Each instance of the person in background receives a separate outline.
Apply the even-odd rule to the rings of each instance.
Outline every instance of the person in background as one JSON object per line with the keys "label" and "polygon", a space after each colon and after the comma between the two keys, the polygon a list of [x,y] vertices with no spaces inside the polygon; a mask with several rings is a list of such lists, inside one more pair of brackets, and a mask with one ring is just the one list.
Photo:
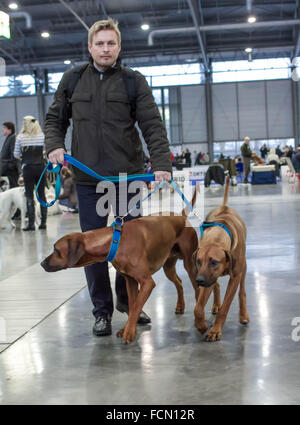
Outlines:
{"label": "person in background", "polygon": [[282,156],[282,152],[280,148],[280,145],[277,145],[275,153],[277,154],[279,158]]}
{"label": "person in background", "polygon": [[275,148],[271,148],[270,151],[270,152],[267,158],[267,162],[268,164],[272,161],[276,161],[278,164],[280,160],[278,154],[276,154],[276,152]]}
{"label": "person in background", "polygon": [[10,122],[3,122],[2,133],[5,138],[1,151],[0,157],[1,157],[0,171],[0,175],[7,176],[9,183],[9,188],[13,188],[18,186],[19,170],[18,166],[18,162],[14,156],[15,140],[16,136],[15,135],[15,127],[14,123]]}
{"label": "person in background", "polygon": [[[35,231],[35,225],[34,187],[38,182],[45,166],[44,161],[44,135],[38,121],[31,115],[23,117],[23,126],[16,139],[14,154],[15,158],[21,159],[21,164],[24,182],[28,216],[28,226],[22,230],[26,231]],[[41,223],[38,229],[46,229],[47,213],[47,207],[40,206],[41,214]],[[46,202],[45,191],[45,175],[44,175],[38,188],[38,194],[40,199],[44,202]]]}
{"label": "person in background", "polygon": [[187,167],[191,167],[191,153],[187,147],[185,154],[185,160]]}
{"label": "person in background", "polygon": [[264,143],[262,147],[260,149],[262,159],[265,160],[266,157],[268,153],[268,149],[265,143]]}
{"label": "person in background", "polygon": [[250,139],[249,137],[245,137],[244,139],[244,143],[241,147],[241,152],[243,161],[244,171],[244,182],[245,184],[249,183],[248,181],[248,177],[250,170],[250,164],[252,153],[249,145],[250,143]]}
{"label": "person in background", "polygon": [[298,146],[295,153],[293,154],[292,158],[292,162],[294,166],[296,173],[300,173],[300,146]]}

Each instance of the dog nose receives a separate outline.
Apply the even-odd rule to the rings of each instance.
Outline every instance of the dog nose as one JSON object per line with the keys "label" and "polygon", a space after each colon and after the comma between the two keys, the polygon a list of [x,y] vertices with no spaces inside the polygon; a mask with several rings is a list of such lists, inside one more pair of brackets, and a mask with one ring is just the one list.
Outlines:
{"label": "dog nose", "polygon": [[206,280],[205,280],[204,276],[200,275],[198,277],[197,275],[196,281],[199,287],[200,286],[205,286],[205,284]]}
{"label": "dog nose", "polygon": [[46,271],[46,269],[47,265],[44,259],[40,264]]}

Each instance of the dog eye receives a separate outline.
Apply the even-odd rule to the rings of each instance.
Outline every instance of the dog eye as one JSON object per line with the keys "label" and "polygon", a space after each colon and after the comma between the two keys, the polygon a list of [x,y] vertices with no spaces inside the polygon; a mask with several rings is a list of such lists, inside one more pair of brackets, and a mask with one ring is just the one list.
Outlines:
{"label": "dog eye", "polygon": [[211,266],[215,267],[220,263],[218,261],[211,259],[210,262]]}
{"label": "dog eye", "polygon": [[202,263],[201,263],[200,259],[197,259],[196,262],[196,264],[200,267]]}

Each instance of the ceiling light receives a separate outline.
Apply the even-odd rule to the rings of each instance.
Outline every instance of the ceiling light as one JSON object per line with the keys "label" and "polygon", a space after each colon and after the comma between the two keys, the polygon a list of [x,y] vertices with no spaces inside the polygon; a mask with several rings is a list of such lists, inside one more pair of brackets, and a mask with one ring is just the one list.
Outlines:
{"label": "ceiling light", "polygon": [[18,4],[14,3],[11,3],[7,6],[11,9],[14,10],[18,9]]}
{"label": "ceiling light", "polygon": [[251,47],[247,47],[246,49],[245,47],[245,52],[247,53],[251,53],[253,49]]}
{"label": "ceiling light", "polygon": [[47,32],[42,32],[41,35],[43,38],[49,38],[50,36],[51,35]]}
{"label": "ceiling light", "polygon": [[149,24],[145,24],[147,23],[141,25],[141,29],[145,31],[148,30],[149,30],[150,27]]}
{"label": "ceiling light", "polygon": [[248,19],[248,23],[255,23],[256,21],[256,17],[254,16],[249,16]]}
{"label": "ceiling light", "polygon": [[64,64],[68,65],[71,64],[71,60],[64,60]]}

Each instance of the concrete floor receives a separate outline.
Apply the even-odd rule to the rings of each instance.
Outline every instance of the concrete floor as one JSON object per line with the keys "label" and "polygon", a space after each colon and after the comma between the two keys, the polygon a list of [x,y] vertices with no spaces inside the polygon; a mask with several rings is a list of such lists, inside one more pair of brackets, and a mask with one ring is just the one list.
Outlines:
{"label": "concrete floor", "polygon": [[[78,229],[78,215],[66,214],[49,217],[47,230],[26,234],[18,229],[0,233],[0,353],[0,404],[160,404],[300,404],[300,267],[299,263],[300,243],[300,185],[279,184],[270,186],[240,186],[230,189],[230,205],[240,213],[248,227],[247,253],[248,271],[246,280],[247,300],[251,323],[245,328],[238,323],[238,299],[234,299],[224,328],[222,341],[207,343],[194,327],[193,320],[194,298],[192,289],[182,265],[178,265],[178,274],[183,278],[187,310],[181,317],[174,314],[176,299],[175,289],[160,270],[154,277],[157,284],[144,309],[152,317],[152,325],[138,326],[137,341],[126,346],[114,333],[124,325],[126,316],[116,311],[113,318],[113,336],[98,338],[93,336],[91,330],[93,323],[91,304],[86,287],[83,270],[77,269],[51,274],[44,272],[38,263],[51,251],[54,241],[62,235]],[[204,203],[205,213],[221,202],[223,190],[215,186],[205,190]],[[209,313],[211,304],[210,299],[206,308],[208,322],[212,323],[214,317]],[[227,278],[221,278],[221,289],[223,296],[226,288]]]}

